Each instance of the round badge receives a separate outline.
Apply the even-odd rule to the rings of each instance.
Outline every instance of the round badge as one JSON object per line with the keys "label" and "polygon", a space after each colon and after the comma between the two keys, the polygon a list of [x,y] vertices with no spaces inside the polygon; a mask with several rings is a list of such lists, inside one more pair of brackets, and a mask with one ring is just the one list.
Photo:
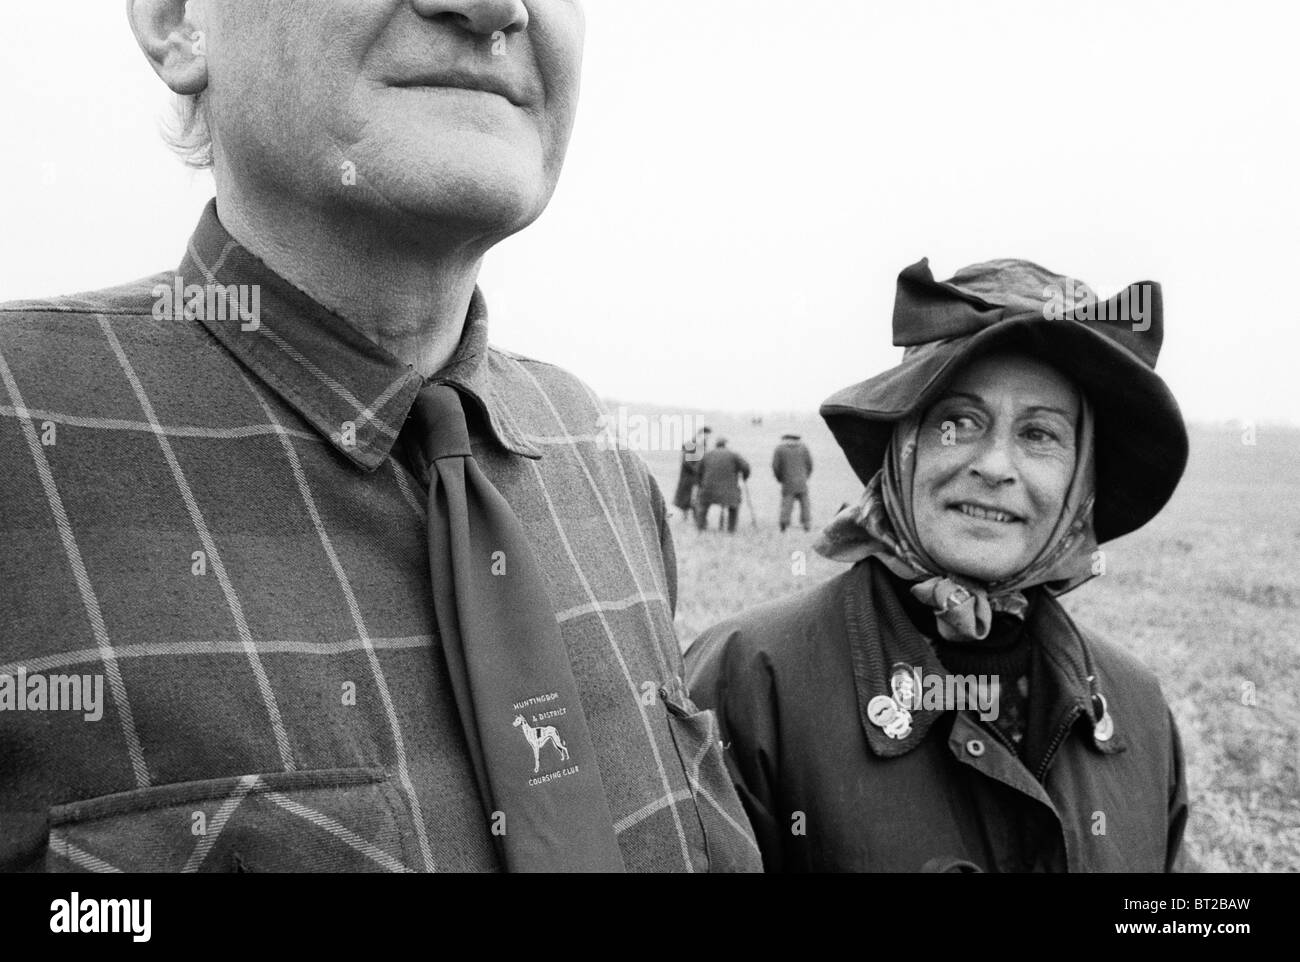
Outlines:
{"label": "round badge", "polygon": [[893,722],[897,714],[897,706],[893,698],[882,694],[871,699],[867,708],[868,719],[875,725],[884,728]]}
{"label": "round badge", "polygon": [[911,668],[903,668],[894,672],[891,681],[891,687],[894,699],[897,705],[907,711],[918,707],[915,679]]}
{"label": "round badge", "polygon": [[906,739],[911,731],[911,713],[905,710],[899,710],[892,722],[885,727],[885,734],[891,738],[898,740]]}

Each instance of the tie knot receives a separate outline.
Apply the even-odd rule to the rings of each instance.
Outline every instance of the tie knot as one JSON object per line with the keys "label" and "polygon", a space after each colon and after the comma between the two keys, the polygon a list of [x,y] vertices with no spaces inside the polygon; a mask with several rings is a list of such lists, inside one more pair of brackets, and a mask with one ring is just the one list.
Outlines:
{"label": "tie knot", "polygon": [[454,388],[444,384],[431,384],[425,386],[418,395],[412,414],[418,434],[419,442],[427,464],[431,466],[437,460],[452,457],[472,457],[465,414],[460,395]]}

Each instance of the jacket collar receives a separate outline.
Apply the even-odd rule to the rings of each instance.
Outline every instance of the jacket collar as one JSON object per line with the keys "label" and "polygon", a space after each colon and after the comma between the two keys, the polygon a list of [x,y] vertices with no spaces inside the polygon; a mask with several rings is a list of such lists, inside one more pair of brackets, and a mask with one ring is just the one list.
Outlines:
{"label": "jacket collar", "polygon": [[[191,313],[216,339],[319,432],[328,443],[363,471],[375,471],[388,457],[425,379],[415,370],[277,274],[230,236],[218,219],[215,199],[206,206],[168,293],[177,315],[198,296],[205,307]],[[462,339],[451,361],[429,381],[453,385],[477,407],[491,439],[506,451],[537,460],[542,453],[519,433],[495,385],[488,359],[488,321],[485,300],[476,288],[469,307]]]}
{"label": "jacket collar", "polygon": [[[898,757],[921,745],[932,725],[950,709],[927,706],[924,697],[911,711],[910,731],[902,738],[891,737],[871,716],[872,700],[894,696],[892,679],[900,667],[927,680],[949,676],[930,643],[913,624],[897,594],[887,569],[872,558],[856,565],[845,595],[845,611],[860,719],[869,747],[879,757]],[[1046,715],[1054,726],[1080,714],[1089,722],[1089,742],[1099,751],[1110,755],[1125,748],[1112,720],[1103,724],[1091,660],[1083,637],[1059,603],[1045,592],[1036,592],[1025,627],[1040,650],[1042,671],[1037,677],[1039,688],[1030,695],[1049,700]]]}

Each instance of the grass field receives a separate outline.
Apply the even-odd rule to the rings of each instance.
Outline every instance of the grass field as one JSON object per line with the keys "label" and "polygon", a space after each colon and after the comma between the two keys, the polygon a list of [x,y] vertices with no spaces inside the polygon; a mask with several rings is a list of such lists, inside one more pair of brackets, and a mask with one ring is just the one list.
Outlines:
{"label": "grass field", "polygon": [[[1300,431],[1260,427],[1249,445],[1240,429],[1193,429],[1191,464],[1177,495],[1163,513],[1143,530],[1105,546],[1107,573],[1062,599],[1078,622],[1132,651],[1157,673],[1181,731],[1187,760],[1192,813],[1186,839],[1190,867],[1208,871],[1300,871]],[[702,535],[679,517],[674,520],[680,583],[677,629],[684,648],[708,625],[760,601],[801,590],[844,569],[810,551],[814,534],[841,503],[856,499],[862,489],[821,420],[812,415],[768,415],[759,426],[747,416],[709,415],[705,421],[754,467],[750,485],[757,528],[745,506],[734,538],[712,529]],[[769,469],[773,446],[787,429],[801,433],[813,452],[813,536],[795,528],[783,535],[777,531],[778,489]],[[678,474],[678,453],[663,451],[644,454],[669,500]],[[638,405],[630,409],[650,416],[661,410]]]}

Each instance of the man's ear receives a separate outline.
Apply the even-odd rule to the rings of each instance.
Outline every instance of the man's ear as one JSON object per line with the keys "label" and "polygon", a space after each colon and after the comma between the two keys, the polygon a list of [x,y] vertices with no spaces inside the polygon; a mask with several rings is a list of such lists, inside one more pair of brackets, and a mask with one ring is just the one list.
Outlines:
{"label": "man's ear", "polygon": [[190,95],[201,93],[207,86],[206,35],[194,15],[201,5],[190,0],[127,0],[128,16],[138,43],[160,78],[177,94]]}

